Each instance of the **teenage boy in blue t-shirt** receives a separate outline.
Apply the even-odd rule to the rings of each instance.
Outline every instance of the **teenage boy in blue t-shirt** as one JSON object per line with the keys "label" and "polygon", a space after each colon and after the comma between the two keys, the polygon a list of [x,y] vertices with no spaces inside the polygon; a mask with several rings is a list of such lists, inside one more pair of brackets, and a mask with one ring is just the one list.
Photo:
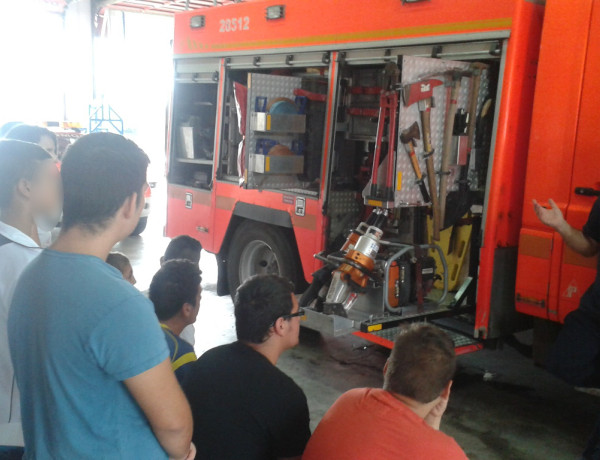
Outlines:
{"label": "teenage boy in blue t-shirt", "polygon": [[153,277],[149,290],[149,296],[154,305],[156,314],[161,324],[169,348],[172,368],[178,380],[182,382],[189,364],[197,359],[192,345],[179,336],[185,327],[195,322],[198,314],[201,295],[201,272],[197,265],[187,260],[171,260],[164,263],[160,269]]}
{"label": "teenage boy in blue t-shirt", "polygon": [[148,157],[132,142],[115,134],[95,133],[80,138],[70,148],[62,165],[64,200],[62,231],[56,242],[33,261],[24,272],[16,288],[9,315],[9,345],[21,396],[21,408],[26,458],[129,459],[193,458],[196,450],[191,442],[192,422],[189,406],[171,369],[167,346],[150,302],[126,281],[117,270],[104,262],[112,247],[133,231],[143,207]]}

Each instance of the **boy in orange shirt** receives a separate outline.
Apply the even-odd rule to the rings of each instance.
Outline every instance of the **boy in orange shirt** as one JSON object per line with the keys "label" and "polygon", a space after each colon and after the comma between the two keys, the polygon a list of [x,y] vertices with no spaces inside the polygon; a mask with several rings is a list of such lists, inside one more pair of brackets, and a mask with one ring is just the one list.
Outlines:
{"label": "boy in orange shirt", "polygon": [[430,325],[418,325],[410,328],[396,338],[393,350],[384,370],[384,389],[365,388],[350,390],[339,398],[324,416],[311,438],[303,455],[303,460],[370,460],[374,458],[381,460],[467,460],[466,456],[455,440],[439,431],[442,416],[446,409],[456,365],[453,341],[442,330]]}

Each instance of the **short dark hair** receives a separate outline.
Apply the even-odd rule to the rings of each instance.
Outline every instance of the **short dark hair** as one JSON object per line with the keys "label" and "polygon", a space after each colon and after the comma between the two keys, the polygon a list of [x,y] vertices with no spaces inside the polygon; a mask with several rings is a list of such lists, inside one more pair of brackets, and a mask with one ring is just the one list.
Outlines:
{"label": "short dark hair", "polygon": [[294,291],[294,285],[285,278],[274,275],[258,275],[250,278],[237,288],[234,299],[234,310],[237,336],[238,340],[256,344],[264,343],[269,338],[269,331],[275,321],[282,316],[288,315],[292,312],[293,306],[292,295]]}
{"label": "short dark hair", "polygon": [[64,194],[63,215],[63,229],[68,229],[74,226],[82,226],[92,231],[105,228],[106,224],[133,193],[137,193],[138,204],[143,198],[142,188],[146,181],[146,172],[149,161],[148,157],[134,142],[116,134],[108,133],[92,133],[78,139],[68,150],[61,167]]}
{"label": "short dark hair", "polygon": [[201,281],[201,272],[197,265],[187,260],[171,260],[164,264],[154,276],[151,282],[149,290],[149,298],[153,302],[156,314],[160,321],[168,320],[177,314],[186,302],[194,305]]}
{"label": "short dark hair", "polygon": [[38,145],[32,143],[15,140],[0,140],[0,209],[7,208],[10,204],[14,194],[16,187],[20,180],[25,179],[32,179],[40,165],[40,162],[52,159],[51,155]]}
{"label": "short dark hair", "polygon": [[426,404],[436,399],[452,379],[456,370],[456,357],[453,342],[445,332],[435,326],[426,324],[417,324],[411,326],[397,336],[388,363],[388,367],[384,379],[384,389]]}
{"label": "short dark hair", "polygon": [[112,252],[108,254],[106,259],[106,263],[118,269],[122,274],[127,266],[131,265],[129,258],[124,254],[120,252]]}
{"label": "short dark hair", "polygon": [[197,252],[199,257],[202,248],[201,243],[193,237],[186,235],[179,235],[170,241],[165,251],[163,258],[164,262],[171,260],[184,258],[186,251]]}
{"label": "short dark hair", "polygon": [[9,121],[0,126],[0,138],[5,139],[9,131],[13,128],[18,125],[23,124],[22,122],[16,121]]}
{"label": "short dark hair", "polygon": [[9,130],[5,136],[6,139],[11,139],[34,143],[39,143],[42,137],[45,136],[50,137],[54,142],[56,150],[57,146],[57,138],[55,133],[44,127],[26,124],[17,124]]}

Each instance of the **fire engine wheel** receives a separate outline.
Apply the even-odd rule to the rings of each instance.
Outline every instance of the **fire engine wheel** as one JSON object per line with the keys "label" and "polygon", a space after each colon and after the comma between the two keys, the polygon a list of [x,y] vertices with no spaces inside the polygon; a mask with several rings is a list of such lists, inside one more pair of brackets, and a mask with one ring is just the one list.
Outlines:
{"label": "fire engine wheel", "polygon": [[245,222],[236,230],[229,250],[227,267],[229,291],[233,297],[238,286],[252,276],[262,274],[271,274],[283,276],[296,284],[301,269],[295,249],[291,241],[282,230],[272,226],[250,222]]}

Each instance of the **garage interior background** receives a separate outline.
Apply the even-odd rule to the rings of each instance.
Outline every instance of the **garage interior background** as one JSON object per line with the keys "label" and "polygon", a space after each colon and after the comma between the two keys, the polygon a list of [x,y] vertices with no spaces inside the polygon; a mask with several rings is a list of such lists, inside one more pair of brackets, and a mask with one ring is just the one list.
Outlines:
{"label": "garage interior background", "polygon": [[16,121],[36,124],[66,121],[77,123],[88,129],[90,108],[108,104],[123,118],[125,135],[137,142],[148,154],[152,161],[150,178],[158,182],[164,174],[165,131],[167,108],[172,86],[172,63],[173,13],[190,8],[196,8],[231,2],[227,0],[216,3],[211,0],[195,1],[132,0],[123,2],[100,0],[21,0],[0,2],[0,36],[4,69],[11,69],[0,73],[0,124]]}

